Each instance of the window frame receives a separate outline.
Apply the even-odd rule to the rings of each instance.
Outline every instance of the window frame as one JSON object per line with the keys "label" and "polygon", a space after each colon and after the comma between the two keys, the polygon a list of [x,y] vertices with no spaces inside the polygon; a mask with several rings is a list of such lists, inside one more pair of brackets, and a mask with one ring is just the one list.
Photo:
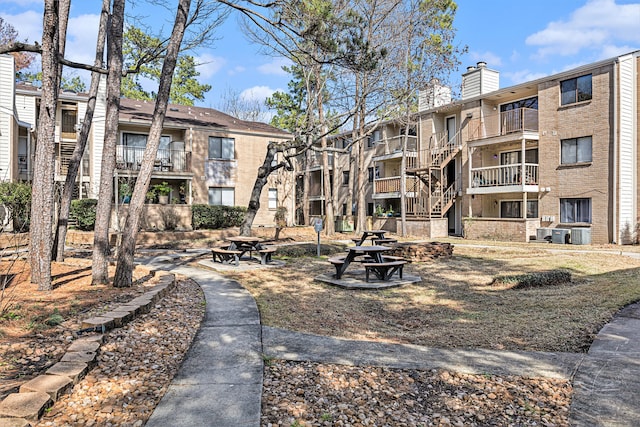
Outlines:
{"label": "window frame", "polygon": [[[522,219],[522,200],[510,200],[506,199],[504,200],[500,200],[499,208],[499,212],[500,218],[513,219]],[[538,218],[539,210],[539,205],[538,200],[527,200],[527,208],[526,217],[527,219]],[[503,203],[512,203],[517,205],[518,216],[503,216]],[[535,215],[533,211],[530,216],[530,207],[532,210],[535,204]]]}
{"label": "window frame", "polygon": [[350,175],[350,171],[342,171],[342,185],[344,186],[348,186],[349,184]]}
{"label": "window frame", "polygon": [[[560,165],[567,165],[585,163],[591,163],[593,160],[593,140],[592,136],[584,136],[580,137],[561,139],[560,142]],[[580,142],[585,143],[588,141],[589,151],[589,156],[588,160],[586,159],[579,158],[580,146]],[[575,152],[572,159],[565,161],[565,151],[571,148],[568,144],[574,142]],[[567,153],[567,158],[570,154],[572,153]]]}
{"label": "window frame", "polygon": [[[235,151],[235,138],[224,137],[214,136],[208,136],[208,145],[207,160],[235,160],[236,156]],[[215,140],[219,140],[219,148],[220,158],[212,156],[218,153],[212,153],[212,143]],[[223,156],[229,151],[229,148],[225,149],[223,145],[226,142],[231,142],[231,157],[227,157]]]}
{"label": "window frame", "polygon": [[[559,202],[560,206],[560,223],[567,224],[592,224],[592,198],[560,198]],[[566,207],[571,207],[573,218],[567,216],[567,212]],[[587,217],[584,216],[585,212],[579,212],[579,208],[583,210],[586,208]],[[579,206],[579,204],[584,204],[587,206]],[[574,206],[569,206],[570,204]]]}
{"label": "window frame", "polygon": [[[278,201],[278,192],[277,188],[269,188],[268,191],[268,209],[271,210],[275,210],[277,209]],[[275,194],[274,198],[271,194]]]}
{"label": "window frame", "polygon": [[[208,204],[212,206],[235,206],[235,187],[208,187]],[[220,192],[220,203],[212,203],[212,192],[217,190],[221,191]],[[233,202],[230,204],[225,204],[223,194],[225,192],[230,192],[233,197]]]}
{"label": "window frame", "polygon": [[[591,100],[593,97],[593,74],[588,74],[560,81],[559,87],[560,91],[560,105],[563,106],[570,105]],[[588,93],[583,89],[586,89],[585,84],[588,79]],[[568,86],[565,88],[562,86]]]}

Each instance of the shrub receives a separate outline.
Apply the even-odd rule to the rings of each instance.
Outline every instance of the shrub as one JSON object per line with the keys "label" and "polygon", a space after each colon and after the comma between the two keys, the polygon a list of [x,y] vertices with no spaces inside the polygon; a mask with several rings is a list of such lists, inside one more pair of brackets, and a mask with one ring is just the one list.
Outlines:
{"label": "shrub", "polygon": [[14,231],[21,232],[29,230],[30,220],[31,192],[32,192],[30,184],[16,182],[2,182],[0,185],[0,204],[4,205],[8,211],[9,218],[12,222]]}
{"label": "shrub", "polygon": [[564,270],[550,270],[548,271],[536,272],[517,275],[512,275],[498,276],[494,278],[493,284],[500,285],[511,285],[512,288],[517,288],[536,287],[557,285],[565,283],[571,282],[571,273]]}
{"label": "shrub", "polygon": [[246,208],[237,206],[233,207],[225,206],[199,205],[192,205],[192,222],[194,230],[201,229],[220,229],[239,226],[242,222],[246,213]]}
{"label": "shrub", "polygon": [[[288,258],[313,257],[317,256],[317,244],[311,243],[302,243],[304,244],[287,245],[278,247],[278,256]],[[343,244],[321,244],[320,249],[320,255],[327,256],[344,252],[347,246]]]}
{"label": "shrub", "polygon": [[80,199],[72,201],[70,208],[70,217],[76,220],[78,229],[85,231],[93,231],[95,226],[97,199]]}

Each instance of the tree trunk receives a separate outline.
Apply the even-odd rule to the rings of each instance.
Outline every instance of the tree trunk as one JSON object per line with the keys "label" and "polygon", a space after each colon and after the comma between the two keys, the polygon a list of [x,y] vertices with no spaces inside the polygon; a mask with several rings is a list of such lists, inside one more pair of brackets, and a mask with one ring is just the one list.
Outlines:
{"label": "tree trunk", "polygon": [[[366,229],[366,197],[365,184],[367,181],[364,168],[365,162],[365,147],[366,141],[364,136],[366,132],[365,127],[366,118],[365,115],[365,103],[362,102],[358,116],[359,124],[359,153],[358,151],[359,158],[358,162],[359,168],[358,175],[357,200],[358,212],[357,227],[357,232],[360,233]],[[374,181],[375,179],[375,168],[374,170]]]}
{"label": "tree trunk", "polygon": [[[271,164],[276,155],[277,151],[276,143],[269,143],[263,164],[258,170],[258,174],[251,194],[246,215],[240,227],[240,236],[251,236],[251,228],[256,215],[260,207],[260,198],[262,190],[268,181],[268,178],[272,170]],[[276,234],[276,239],[278,238],[278,234]]]}
{"label": "tree trunk", "polygon": [[[305,152],[306,161],[304,162],[303,179],[303,192],[302,201],[303,223],[305,225],[310,225],[309,215],[310,217],[309,194],[310,188],[309,188],[311,184],[310,173],[308,172],[311,156],[314,153],[309,150]],[[309,144],[307,141],[307,145]]]}
{"label": "tree trunk", "polygon": [[114,287],[129,287],[132,283],[132,277],[135,246],[136,237],[147,191],[149,185],[160,140],[169,100],[172,81],[182,40],[187,24],[191,0],[180,0],[178,6],[174,25],[165,56],[150,130],[141,166],[131,200],[122,236],[122,241],[118,253],[116,272],[114,280]]}
{"label": "tree trunk", "polygon": [[125,0],[113,0],[113,4],[108,36],[108,65],[109,71],[107,79],[107,99],[105,129],[105,137],[103,147],[99,195],[96,210],[96,220],[94,232],[94,238],[92,278],[92,284],[105,284],[109,282],[108,271],[108,263],[110,254],[109,233],[113,194],[113,175],[115,167],[116,146],[118,141],[118,123],[120,99],[120,90],[123,62],[122,48]]}
{"label": "tree trunk", "polygon": [[45,0],[44,8],[41,63],[42,61],[42,91],[37,131],[37,138],[34,169],[31,214],[30,245],[31,281],[38,284],[38,290],[51,290],[51,263],[53,212],[54,178],[55,166],[55,123],[59,85],[58,80],[58,39],[59,33],[58,2],[54,0]]}
{"label": "tree trunk", "polygon": [[[54,240],[55,256],[56,261],[60,262],[64,260],[64,249],[68,227],[69,214],[73,190],[79,169],[82,163],[82,159],[85,151],[94,113],[101,74],[96,72],[92,72],[87,108],[85,114],[74,151],[70,160],[59,209],[56,235]],[[96,48],[96,54],[94,64],[97,67],[103,67],[104,48],[106,37],[106,28],[109,9],[109,0],[103,0],[103,3],[98,33]]]}

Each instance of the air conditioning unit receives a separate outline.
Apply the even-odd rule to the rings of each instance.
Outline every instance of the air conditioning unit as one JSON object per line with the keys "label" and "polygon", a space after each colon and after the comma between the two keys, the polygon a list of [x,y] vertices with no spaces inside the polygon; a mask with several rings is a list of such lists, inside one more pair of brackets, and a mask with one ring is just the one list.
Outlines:
{"label": "air conditioning unit", "polygon": [[569,229],[554,229],[556,228],[552,229],[552,243],[562,244],[569,243],[570,243],[571,230]]}
{"label": "air conditioning unit", "polygon": [[541,241],[545,240],[550,241],[552,237],[552,228],[537,228],[536,231],[536,239],[537,241]]}
{"label": "air conditioning unit", "polygon": [[572,228],[571,231],[571,243],[577,245],[587,245],[591,244],[591,228]]}

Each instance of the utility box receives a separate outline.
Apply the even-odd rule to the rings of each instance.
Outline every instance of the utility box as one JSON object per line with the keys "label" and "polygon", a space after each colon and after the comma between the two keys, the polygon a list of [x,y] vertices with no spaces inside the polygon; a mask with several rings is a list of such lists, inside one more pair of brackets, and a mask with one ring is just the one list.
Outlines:
{"label": "utility box", "polygon": [[552,229],[552,243],[561,244],[566,244],[570,243],[570,234],[571,230],[567,229]]}
{"label": "utility box", "polygon": [[353,232],[354,230],[354,224],[353,220],[350,220],[349,217],[341,216],[337,216],[335,222],[335,231],[338,232]]}
{"label": "utility box", "polygon": [[541,241],[545,240],[550,241],[552,238],[552,228],[537,228],[536,231],[536,239],[537,241]]}
{"label": "utility box", "polygon": [[577,245],[587,245],[591,244],[591,228],[573,228],[571,231],[571,243]]}

